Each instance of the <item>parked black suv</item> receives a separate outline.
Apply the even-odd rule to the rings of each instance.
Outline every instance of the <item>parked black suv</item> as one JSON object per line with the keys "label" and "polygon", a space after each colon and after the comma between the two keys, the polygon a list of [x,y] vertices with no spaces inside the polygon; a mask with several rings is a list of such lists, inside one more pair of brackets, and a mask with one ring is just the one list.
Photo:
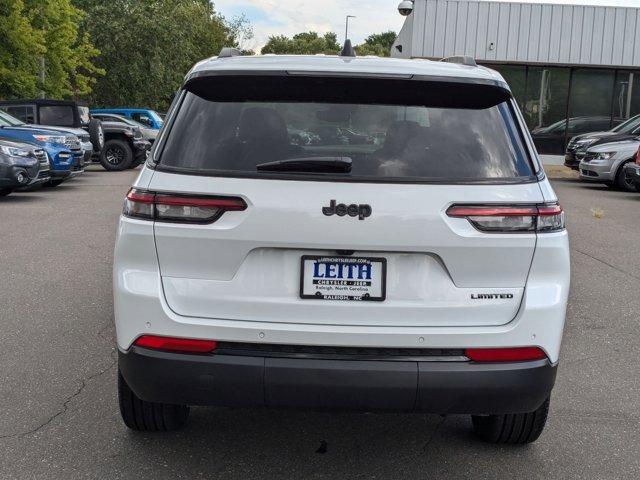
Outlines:
{"label": "parked black suv", "polygon": [[140,130],[134,127],[115,122],[102,122],[91,117],[88,106],[73,101],[44,99],[0,101],[0,107],[26,123],[60,127],[65,128],[80,128],[88,132],[93,148],[94,154],[92,160],[100,163],[107,170],[122,170],[135,167],[145,161],[147,151],[151,148],[151,143],[144,139]]}
{"label": "parked black suv", "polygon": [[0,107],[11,115],[28,124],[33,124],[73,129],[82,129],[88,132],[95,153],[100,152],[104,144],[104,135],[100,121],[91,119],[88,106],[84,106],[72,101],[44,99],[29,99],[25,100],[18,100],[0,101]]}

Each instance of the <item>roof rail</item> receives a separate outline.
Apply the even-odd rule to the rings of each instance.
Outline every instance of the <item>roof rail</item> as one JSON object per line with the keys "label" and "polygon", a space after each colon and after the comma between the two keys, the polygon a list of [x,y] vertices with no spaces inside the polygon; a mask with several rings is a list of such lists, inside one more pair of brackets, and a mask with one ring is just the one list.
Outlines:
{"label": "roof rail", "polygon": [[237,56],[241,56],[241,53],[239,49],[232,47],[223,47],[220,52],[218,56],[218,58],[228,58]]}
{"label": "roof rail", "polygon": [[474,57],[466,55],[457,55],[459,56],[454,56],[442,58],[440,61],[444,62],[460,64],[468,66],[476,67],[478,66],[474,58]]}

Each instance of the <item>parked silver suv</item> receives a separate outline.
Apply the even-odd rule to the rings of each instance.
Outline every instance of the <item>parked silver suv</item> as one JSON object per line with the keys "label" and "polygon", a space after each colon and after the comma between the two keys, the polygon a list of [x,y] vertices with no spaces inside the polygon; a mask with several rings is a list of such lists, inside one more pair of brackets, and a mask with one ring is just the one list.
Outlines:
{"label": "parked silver suv", "polygon": [[635,153],[640,145],[640,139],[629,139],[627,140],[602,144],[589,148],[579,165],[580,178],[584,180],[604,183],[609,186],[629,191],[636,191],[635,184],[627,179],[625,175],[624,168],[625,164],[633,162]]}

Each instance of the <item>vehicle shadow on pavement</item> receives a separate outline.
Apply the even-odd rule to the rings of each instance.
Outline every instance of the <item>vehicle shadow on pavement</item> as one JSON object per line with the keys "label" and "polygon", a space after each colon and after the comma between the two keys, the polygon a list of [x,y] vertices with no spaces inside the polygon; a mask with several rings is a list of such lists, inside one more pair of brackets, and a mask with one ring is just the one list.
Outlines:
{"label": "vehicle shadow on pavement", "polygon": [[554,177],[550,177],[550,180],[555,183],[557,182],[566,183],[579,183],[585,185],[589,185],[584,181],[578,178],[555,177]]}
{"label": "vehicle shadow on pavement", "polygon": [[545,474],[543,449],[532,446],[498,446],[480,442],[472,433],[469,417],[413,414],[359,414],[260,410],[195,408],[185,429],[179,432],[157,435],[132,432],[123,446],[129,443],[148,466],[161,461],[169,471],[174,471],[182,478],[254,478],[330,478],[336,480],[346,478],[426,478],[433,474],[437,478],[466,478],[478,472],[480,457],[482,465],[488,465],[498,476],[504,461],[514,469],[519,462],[522,468]]}
{"label": "vehicle shadow on pavement", "polygon": [[7,204],[16,204],[34,202],[45,200],[47,200],[42,197],[37,195],[33,195],[34,192],[24,192],[26,193],[18,192],[14,192],[6,196],[0,198],[0,205]]}
{"label": "vehicle shadow on pavement", "polygon": [[[615,189],[607,186],[603,184],[583,184],[583,188],[587,190],[601,191],[616,192],[624,192],[621,190]],[[633,193],[631,192],[626,192],[629,193]]]}

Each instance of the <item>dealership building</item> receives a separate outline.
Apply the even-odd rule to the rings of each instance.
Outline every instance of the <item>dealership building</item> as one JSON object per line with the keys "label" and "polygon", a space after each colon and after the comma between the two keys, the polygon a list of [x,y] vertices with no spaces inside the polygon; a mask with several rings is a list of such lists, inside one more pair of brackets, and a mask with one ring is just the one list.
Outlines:
{"label": "dealership building", "polygon": [[562,154],[568,139],[580,133],[609,129],[640,113],[640,8],[461,0],[414,0],[412,13],[408,15],[391,52],[393,57],[437,59],[458,55],[472,55],[478,63],[499,71],[508,82],[522,110],[540,153]]}

